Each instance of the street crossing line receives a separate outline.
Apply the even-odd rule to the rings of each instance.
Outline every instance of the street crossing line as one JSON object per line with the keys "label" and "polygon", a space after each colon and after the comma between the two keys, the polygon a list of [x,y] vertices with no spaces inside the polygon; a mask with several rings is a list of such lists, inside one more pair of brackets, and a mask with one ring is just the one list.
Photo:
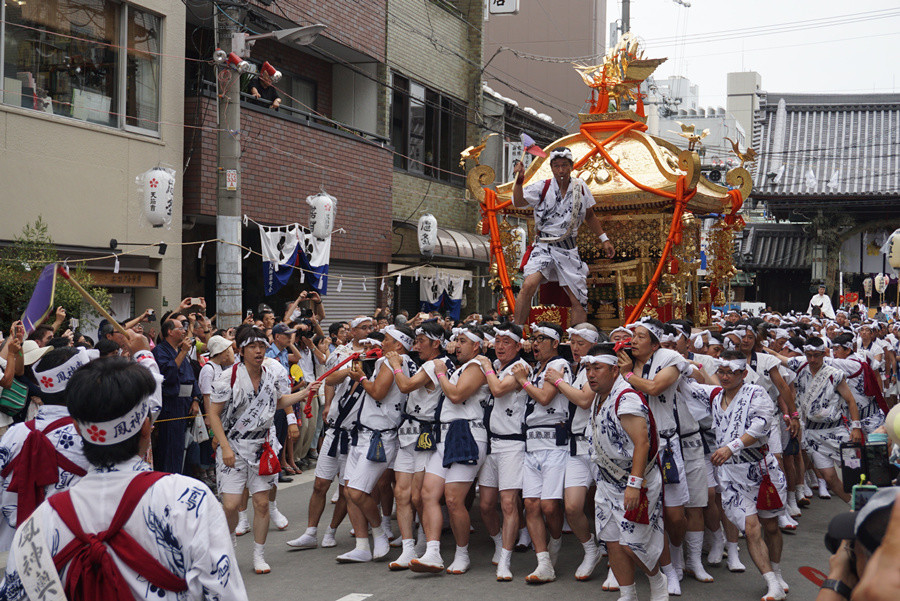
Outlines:
{"label": "street crossing line", "polygon": [[340,598],[335,601],[362,601],[372,596],[372,594],[356,593],[352,593]]}

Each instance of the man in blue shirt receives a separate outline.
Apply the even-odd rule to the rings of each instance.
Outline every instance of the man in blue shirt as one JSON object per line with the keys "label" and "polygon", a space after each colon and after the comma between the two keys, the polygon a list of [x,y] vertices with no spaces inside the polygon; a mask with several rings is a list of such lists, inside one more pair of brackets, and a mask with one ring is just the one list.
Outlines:
{"label": "man in blue shirt", "polygon": [[[162,408],[155,426],[156,438],[153,450],[155,470],[182,474],[184,465],[185,436],[190,420],[184,418],[199,413],[200,391],[188,355],[193,345],[193,341],[187,334],[187,319],[182,316],[166,320],[163,324],[161,332],[163,339],[152,351],[164,379],[162,387]],[[173,418],[181,418],[170,421],[164,421]]]}

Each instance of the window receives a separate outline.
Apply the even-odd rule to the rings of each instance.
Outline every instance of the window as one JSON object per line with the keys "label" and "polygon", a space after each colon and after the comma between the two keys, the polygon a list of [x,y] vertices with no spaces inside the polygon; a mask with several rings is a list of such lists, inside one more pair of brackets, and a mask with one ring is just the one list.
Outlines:
{"label": "window", "polygon": [[108,126],[150,133],[158,133],[160,76],[161,21],[159,17],[130,6],[106,0],[57,0],[45,2],[14,0],[0,0],[3,4],[4,21],[0,26],[0,63],[2,67],[2,103]]}
{"label": "window", "polygon": [[[282,71],[282,78],[276,83],[272,84],[276,90],[277,95],[282,99],[281,107],[289,107],[307,113],[314,113],[318,112],[317,103],[317,82],[301,76]],[[245,75],[242,84],[242,89],[245,94],[249,94],[252,85],[259,75]],[[250,59],[251,62],[255,64],[257,73],[262,69],[262,61]],[[255,102],[260,105],[268,107],[270,102],[264,100]]]}
{"label": "window", "polygon": [[394,167],[414,173],[462,185],[463,173],[458,164],[459,153],[466,147],[466,105],[397,74],[392,75],[393,88],[391,114],[391,140],[397,153],[394,158]]}

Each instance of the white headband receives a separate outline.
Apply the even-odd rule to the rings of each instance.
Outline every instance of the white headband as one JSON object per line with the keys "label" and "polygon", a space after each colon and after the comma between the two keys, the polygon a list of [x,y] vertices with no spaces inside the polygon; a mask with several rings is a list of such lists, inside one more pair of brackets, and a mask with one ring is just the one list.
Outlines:
{"label": "white headband", "polygon": [[805,344],[802,346],[804,352],[823,352],[826,350],[826,346],[823,341],[823,343],[819,345]]}
{"label": "white headband", "polygon": [[580,363],[586,365],[593,364],[618,365],[618,359],[616,355],[601,354],[603,355],[587,355],[581,358]]}
{"label": "white headband", "polygon": [[847,349],[852,349],[853,347],[853,342],[852,340],[836,345]]}
{"label": "white headband", "polygon": [[654,336],[657,341],[662,342],[663,336],[663,332],[662,328],[648,321],[648,318],[642,318],[641,320],[632,324],[629,324],[629,328],[633,329],[639,326],[643,327]]}
{"label": "white headband", "polygon": [[783,346],[783,348],[789,350],[793,352],[801,352],[801,350],[794,346],[790,341],[786,341]]}
{"label": "white headband", "polygon": [[618,332],[622,332],[626,334],[630,337],[631,337],[633,333],[628,328],[621,326],[616,328],[610,332],[610,338],[611,336]]}
{"label": "white headband", "polygon": [[442,341],[442,338],[434,335],[426,331],[420,327],[415,330],[416,336],[422,335],[429,339],[438,341]]}
{"label": "white headband", "polygon": [[532,332],[533,333],[537,333],[558,341],[560,340],[560,336],[554,329],[547,327],[539,326],[535,323],[531,323],[530,327]]}
{"label": "white headband", "polygon": [[363,316],[365,317],[358,317],[352,320],[351,323],[351,328],[355,328],[359,326],[361,324],[367,321],[372,321],[374,322],[373,318]]}
{"label": "white headband", "polygon": [[660,343],[674,343],[678,340],[678,336],[674,334],[669,334],[663,333],[660,339]]}
{"label": "white headband", "polygon": [[733,372],[746,370],[747,366],[747,362],[746,359],[733,359],[729,360],[717,360],[717,368],[725,367],[729,368]]}
{"label": "white headband", "polygon": [[478,335],[466,328],[453,328],[452,331],[454,338],[458,337],[459,335],[463,335],[473,342],[478,343],[482,343],[483,339]]}
{"label": "white headband", "polygon": [[709,331],[702,331],[692,335],[690,338],[694,343],[694,349],[702,349],[705,342],[704,338],[710,335]]}
{"label": "white headband", "polygon": [[411,337],[398,330],[394,325],[389,325],[381,331],[386,335],[388,335],[398,342],[408,351],[412,348],[414,341]]}
{"label": "white headband", "polygon": [[131,411],[120,417],[104,422],[88,422],[76,420],[83,438],[87,442],[103,446],[109,446],[131,438],[136,434],[149,414],[150,408],[150,401],[149,396],[144,398]]}
{"label": "white headband", "polygon": [[360,340],[359,344],[361,345],[365,345],[367,344],[380,347],[382,346],[382,342],[376,339],[370,338],[366,338],[361,340]]}
{"label": "white headband", "polygon": [[568,328],[566,331],[570,336],[575,335],[579,336],[589,343],[592,344],[596,344],[599,339],[599,334],[593,331],[586,328],[580,329],[572,328]]}
{"label": "white headband", "polygon": [[509,338],[515,342],[521,342],[521,337],[516,334],[510,330],[502,330],[495,327],[494,326],[493,331],[496,337],[504,336]]}
{"label": "white headband", "polygon": [[563,147],[552,150],[550,154],[549,159],[551,161],[556,158],[565,158],[569,160],[574,162],[574,157],[572,151],[568,148]]}
{"label": "white headband", "polygon": [[484,339],[489,343],[493,345],[495,341],[495,337],[487,333],[484,333]]}
{"label": "white headband", "polygon": [[774,337],[776,340],[782,338],[789,338],[790,336],[789,332],[785,329],[780,328],[776,328],[775,330],[774,328]]}
{"label": "white headband", "polygon": [[66,388],[69,380],[77,369],[95,359],[99,358],[99,351],[94,349],[88,350],[83,348],[68,360],[61,365],[41,371],[39,367],[42,360],[34,364],[32,370],[42,393],[56,393],[63,392]]}
{"label": "white headband", "polygon": [[244,341],[240,344],[240,348],[243,348],[249,345],[254,343],[261,342],[268,346],[269,343],[267,339],[259,337],[250,337]]}

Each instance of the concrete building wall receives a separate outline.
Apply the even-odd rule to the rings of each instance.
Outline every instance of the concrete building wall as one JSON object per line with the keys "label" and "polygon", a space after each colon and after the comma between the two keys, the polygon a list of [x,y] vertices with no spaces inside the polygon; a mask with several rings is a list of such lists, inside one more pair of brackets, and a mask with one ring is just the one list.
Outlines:
{"label": "concrete building wall", "polygon": [[490,64],[485,73],[485,81],[498,92],[517,101],[520,107],[531,107],[540,112],[549,114],[557,125],[564,126],[580,111],[591,95],[585,84],[569,62],[544,62],[519,57],[507,50],[494,55],[501,46],[536,55],[554,57],[571,57],[602,56],[605,50],[606,32],[606,0],[569,0],[565,2],[544,0],[521,0],[519,15],[491,15],[484,23],[485,40],[484,57]]}
{"label": "concrete building wall", "polygon": [[752,140],[754,119],[759,108],[759,94],[761,90],[761,75],[756,72],[750,71],[746,72],[727,73],[727,111],[734,116],[746,133],[748,140]]}
{"label": "concrete building wall", "polygon": [[[162,15],[160,122],[159,137],[143,135],[0,103],[0,198],[4,217],[0,222],[0,239],[9,240],[20,234],[24,225],[42,215],[49,226],[49,232],[56,244],[108,248],[111,237],[123,242],[151,243],[163,241],[169,244],[166,255],[160,258],[155,248],[144,252],[161,271],[157,289],[137,289],[135,301],[138,306],[160,306],[164,296],[170,306],[179,304],[181,288],[181,241],[183,142],[183,105],[184,57],[185,5],[179,0],[137,0],[131,5]],[[171,167],[177,171],[175,199],[171,229],[152,228],[143,216],[134,177],[158,165]]]}

